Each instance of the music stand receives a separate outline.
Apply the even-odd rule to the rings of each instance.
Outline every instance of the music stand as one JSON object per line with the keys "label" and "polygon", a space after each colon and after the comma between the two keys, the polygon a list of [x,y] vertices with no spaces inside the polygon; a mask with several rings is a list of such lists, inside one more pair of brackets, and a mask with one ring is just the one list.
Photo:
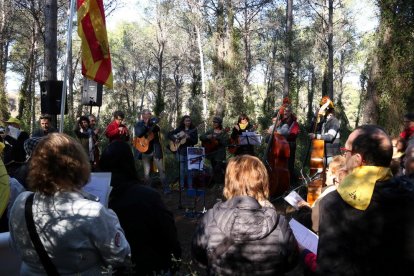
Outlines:
{"label": "music stand", "polygon": [[[195,173],[200,174],[204,171],[204,167],[205,151],[204,147],[187,147],[187,164],[189,173],[191,173],[193,181],[193,186],[186,191],[186,196],[190,197],[194,197],[194,200],[192,209],[187,210],[185,214],[186,217],[193,218],[198,217],[206,212],[206,203],[205,178],[199,175],[198,175],[197,179],[200,180],[200,183],[203,182],[203,186],[198,183],[194,183],[195,177]],[[199,196],[203,196],[203,209],[201,212],[197,212],[196,209],[197,204],[197,200]],[[203,189],[199,189],[199,186],[205,188]]]}
{"label": "music stand", "polygon": [[242,132],[240,136],[239,137],[239,144],[242,145],[261,145],[262,139],[262,135],[258,134],[254,132]]}

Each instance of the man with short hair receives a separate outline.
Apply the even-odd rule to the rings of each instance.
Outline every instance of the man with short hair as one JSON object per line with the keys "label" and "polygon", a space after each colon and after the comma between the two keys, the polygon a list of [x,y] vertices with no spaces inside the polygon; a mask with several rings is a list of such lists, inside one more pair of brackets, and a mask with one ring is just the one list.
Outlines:
{"label": "man with short hair", "polygon": [[414,192],[411,185],[403,184],[397,179],[393,179],[389,167],[393,153],[391,140],[384,130],[377,126],[371,125],[365,125],[357,128],[349,136],[343,149],[346,160],[346,169],[350,172],[336,190],[321,199],[320,208],[319,241],[317,258],[319,275],[404,275],[414,266]]}
{"label": "man with short hair", "polygon": [[125,124],[123,124],[124,118],[125,118],[125,114],[121,111],[115,111],[113,114],[113,120],[107,127],[105,131],[106,136],[109,140],[109,142],[118,141],[122,141],[126,142],[129,141],[129,131]]}
{"label": "man with short hair", "polygon": [[40,116],[40,128],[33,132],[32,137],[42,137],[47,135],[50,133],[58,132],[57,131],[51,124],[51,116],[46,114]]}

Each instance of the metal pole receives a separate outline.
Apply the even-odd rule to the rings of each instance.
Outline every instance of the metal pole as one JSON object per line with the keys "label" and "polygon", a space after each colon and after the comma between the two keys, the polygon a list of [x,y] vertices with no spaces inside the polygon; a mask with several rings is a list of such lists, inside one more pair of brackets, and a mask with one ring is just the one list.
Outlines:
{"label": "metal pole", "polygon": [[75,0],[71,0],[70,3],[68,23],[67,22],[68,27],[67,38],[67,45],[64,72],[64,79],[62,89],[61,107],[60,114],[60,119],[59,132],[63,134],[64,120],[64,116],[66,101],[67,80],[68,78],[68,62],[71,57],[71,51],[70,51],[72,44],[72,36],[73,14],[75,2]]}

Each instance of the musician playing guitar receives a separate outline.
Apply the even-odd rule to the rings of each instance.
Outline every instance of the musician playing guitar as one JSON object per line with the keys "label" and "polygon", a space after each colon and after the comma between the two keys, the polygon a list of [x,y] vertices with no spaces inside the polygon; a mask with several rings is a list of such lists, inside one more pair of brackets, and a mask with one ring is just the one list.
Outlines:
{"label": "musician playing guitar", "polygon": [[192,188],[192,175],[188,173],[187,158],[187,147],[193,147],[198,142],[198,138],[197,129],[192,122],[190,115],[186,115],[181,118],[179,126],[168,134],[168,139],[170,139],[174,144],[179,145],[176,154],[177,154],[177,158],[180,164],[180,186],[182,190],[184,187],[185,179],[187,179],[188,188]]}
{"label": "musician playing guitar", "polygon": [[209,129],[206,133],[200,136],[200,140],[202,141],[202,146],[205,147],[206,158],[210,161],[213,171],[213,179],[214,183],[224,183],[224,172],[226,157],[226,147],[229,141],[229,136],[227,132],[222,125],[222,119],[217,116],[213,118],[213,128]]}
{"label": "musician playing guitar", "polygon": [[141,116],[143,118],[135,124],[134,129],[135,138],[134,139],[134,145],[137,150],[141,152],[144,171],[144,175],[145,183],[149,185],[150,183],[150,170],[153,160],[160,174],[160,178],[163,186],[163,191],[165,195],[171,192],[166,179],[164,166],[163,161],[163,154],[162,147],[160,141],[160,128],[157,124],[159,120],[155,117],[152,117],[152,112],[148,109],[144,109]]}

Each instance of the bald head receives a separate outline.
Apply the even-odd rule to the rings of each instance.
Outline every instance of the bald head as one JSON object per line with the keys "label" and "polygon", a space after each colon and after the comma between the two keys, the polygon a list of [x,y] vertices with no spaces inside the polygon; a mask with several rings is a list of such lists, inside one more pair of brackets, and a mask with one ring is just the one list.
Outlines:
{"label": "bald head", "polygon": [[390,137],[386,134],[384,130],[378,126],[372,125],[364,125],[355,129],[350,135],[347,141],[346,145],[351,148],[353,154],[358,154],[361,158],[361,162],[365,165],[376,166],[389,167],[392,159],[392,155],[393,151],[392,145]]}
{"label": "bald head", "polygon": [[405,170],[405,174],[407,175],[414,174],[414,144],[412,143],[410,144],[409,144],[407,148],[406,147],[404,162]]}

